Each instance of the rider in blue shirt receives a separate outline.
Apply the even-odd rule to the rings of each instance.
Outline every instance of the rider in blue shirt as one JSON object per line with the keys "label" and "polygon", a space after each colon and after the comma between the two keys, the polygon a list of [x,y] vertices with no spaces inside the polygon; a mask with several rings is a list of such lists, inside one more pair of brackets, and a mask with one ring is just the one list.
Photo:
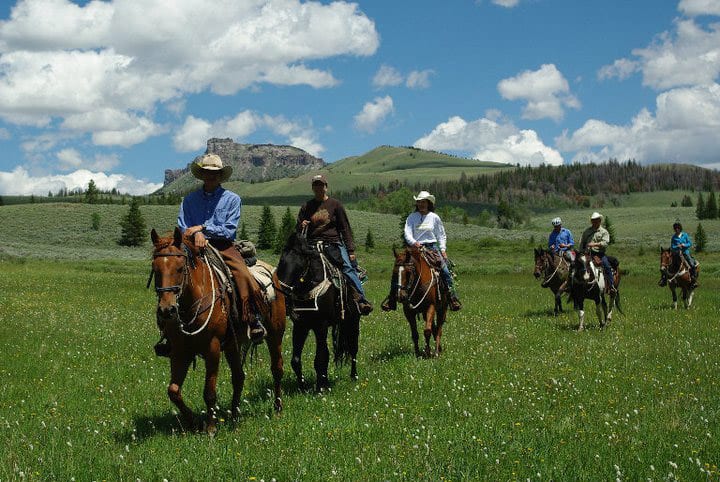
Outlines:
{"label": "rider in blue shirt", "polygon": [[[676,221],[673,225],[674,234],[671,238],[671,243],[670,248],[673,252],[681,254],[688,264],[691,277],[691,287],[693,288],[697,287],[697,269],[696,271],[697,262],[690,253],[690,247],[692,246],[692,242],[690,236],[684,232],[680,222]],[[664,286],[667,282],[664,274],[660,282],[660,286]]]}
{"label": "rider in blue shirt", "polygon": [[553,226],[553,231],[550,233],[548,241],[548,250],[557,255],[561,255],[568,261],[572,261],[570,253],[574,245],[574,241],[571,231],[562,227],[562,221],[560,217],[556,217],[550,222]]}

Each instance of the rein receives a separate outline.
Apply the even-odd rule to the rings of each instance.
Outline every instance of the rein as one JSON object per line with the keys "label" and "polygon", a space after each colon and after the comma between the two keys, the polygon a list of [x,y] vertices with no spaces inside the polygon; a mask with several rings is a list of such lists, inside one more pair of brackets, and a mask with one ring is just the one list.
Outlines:
{"label": "rein", "polygon": [[[542,281],[541,286],[546,287],[549,283],[555,276],[559,270],[561,264],[563,264],[568,265],[568,269],[569,268],[569,264],[567,262],[561,254],[559,257],[560,258],[560,262],[556,265],[555,269],[552,274],[548,277],[547,277]],[[547,260],[547,256],[543,257],[546,261],[547,265],[551,266],[549,262]]]}
{"label": "rein", "polygon": [[[201,258],[207,267],[211,283],[211,292],[212,298],[208,308],[202,309],[202,301],[209,295],[204,295],[193,303],[196,307],[195,312],[191,320],[187,323],[183,322],[180,316],[180,311],[178,308],[176,317],[181,333],[188,336],[194,336],[202,332],[208,325],[212,316],[216,302],[216,298],[215,279],[212,268],[206,257],[201,254]],[[183,244],[184,253],[153,253],[153,258],[178,256],[185,258],[183,269],[183,278],[181,284],[164,287],[156,287],[155,290],[158,297],[163,293],[168,292],[175,293],[176,303],[183,293],[183,288],[188,285],[189,273],[188,262],[195,268],[195,266],[189,255],[189,249]],[[210,310],[203,324],[196,331],[189,331],[184,328],[195,323],[199,315],[208,309]],[[151,268],[151,271],[146,288],[149,288],[152,279],[155,272]]]}
{"label": "rein", "polygon": [[[673,276],[666,281],[670,282],[674,281],[677,277],[685,275],[688,271],[687,264],[683,256],[679,255],[680,260],[679,264],[678,269]],[[672,260],[669,264],[665,265],[661,265],[661,269],[665,270],[666,273],[670,274],[670,270],[672,267]],[[672,258],[672,253],[671,256]]]}
{"label": "rein", "polygon": [[[417,290],[421,286],[421,278],[420,273],[416,274],[416,280],[411,292],[408,295],[408,301],[412,310],[416,310],[425,300],[431,289],[437,282],[435,271],[425,257],[423,251],[421,251],[422,258],[430,269],[431,277],[431,281],[427,284],[427,288],[418,302],[414,305],[410,302]],[[409,263],[399,267],[398,272],[399,279],[402,279],[402,273],[405,265],[415,264],[414,261],[413,263]]]}

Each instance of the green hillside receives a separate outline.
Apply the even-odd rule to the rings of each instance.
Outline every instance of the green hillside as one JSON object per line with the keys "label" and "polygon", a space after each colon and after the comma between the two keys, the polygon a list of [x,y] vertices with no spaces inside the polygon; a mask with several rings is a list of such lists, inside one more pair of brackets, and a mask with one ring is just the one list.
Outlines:
{"label": "green hillside", "polygon": [[231,182],[223,184],[228,188],[240,194],[245,202],[255,204],[266,202],[273,204],[294,204],[311,195],[310,180],[313,175],[321,172],[328,177],[330,192],[350,191],[357,186],[372,187],[398,180],[411,183],[432,180],[458,180],[463,173],[468,176],[473,176],[506,170],[512,166],[452,156],[441,153],[405,147],[381,146],[360,156],[346,158],[333,163],[318,171],[304,174],[297,177],[259,183]]}

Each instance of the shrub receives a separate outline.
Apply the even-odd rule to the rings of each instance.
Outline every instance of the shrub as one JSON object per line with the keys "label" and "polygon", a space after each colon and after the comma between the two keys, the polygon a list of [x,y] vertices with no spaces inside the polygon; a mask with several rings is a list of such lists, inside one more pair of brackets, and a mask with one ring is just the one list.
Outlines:
{"label": "shrub", "polygon": [[707,241],[707,237],[701,223],[699,223],[695,235],[695,251],[700,252],[704,251]]}

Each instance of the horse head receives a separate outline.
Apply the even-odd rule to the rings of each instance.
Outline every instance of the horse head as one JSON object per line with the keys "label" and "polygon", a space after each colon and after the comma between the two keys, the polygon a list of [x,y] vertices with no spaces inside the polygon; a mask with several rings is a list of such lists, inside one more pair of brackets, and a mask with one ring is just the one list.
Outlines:
{"label": "horse head", "polygon": [[673,273],[677,273],[680,269],[681,263],[681,258],[679,253],[675,252],[670,249],[666,249],[661,247],[660,256],[660,272],[666,276],[672,276]]}
{"label": "horse head", "polygon": [[155,290],[158,297],[157,316],[158,325],[162,331],[164,323],[170,320],[178,319],[179,313],[179,301],[188,282],[188,259],[190,255],[188,248],[183,242],[183,235],[176,226],[173,236],[165,237],[160,237],[153,228],[151,232],[151,239],[154,246],[151,276],[155,277]]}
{"label": "horse head", "polygon": [[579,283],[586,283],[592,281],[594,278],[593,270],[588,268],[591,261],[591,256],[588,252],[582,253],[578,252],[573,263],[574,282]]}
{"label": "horse head", "polygon": [[546,270],[548,265],[547,256],[548,252],[547,252],[542,248],[534,248],[534,269],[533,274],[536,279],[539,279]]}
{"label": "horse head", "polygon": [[419,279],[418,275],[421,256],[420,249],[412,247],[406,247],[403,251],[397,252],[393,249],[395,260],[394,271],[397,275],[397,282],[399,286],[397,300],[401,303],[407,301],[410,296],[414,286]]}
{"label": "horse head", "polygon": [[312,276],[312,267],[315,261],[320,260],[320,253],[314,250],[304,235],[294,232],[289,237],[283,249],[276,271],[279,283],[278,289],[285,294],[288,295],[296,291],[301,291],[302,287],[313,281]]}

